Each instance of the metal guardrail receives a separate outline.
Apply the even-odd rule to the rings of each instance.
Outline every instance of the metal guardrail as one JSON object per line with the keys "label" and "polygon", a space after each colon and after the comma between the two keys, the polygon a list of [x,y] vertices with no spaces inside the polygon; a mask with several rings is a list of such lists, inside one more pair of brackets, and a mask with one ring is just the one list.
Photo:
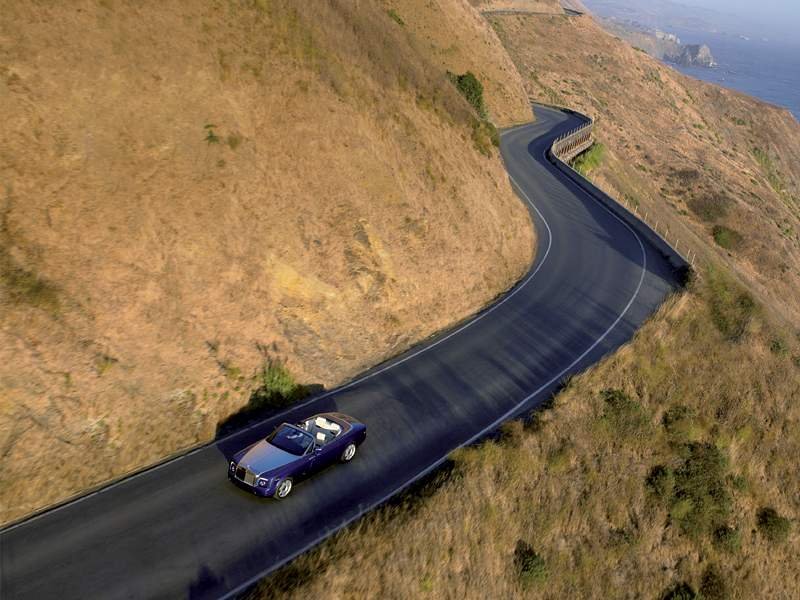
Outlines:
{"label": "metal guardrail", "polygon": [[[594,142],[593,132],[594,120],[590,117],[569,109],[565,110],[586,119],[585,123],[556,138],[551,147],[551,154],[569,168],[575,171],[570,162],[580,154],[590,148]],[[681,244],[681,239],[676,235],[671,233],[668,226],[662,224],[660,229],[658,220],[651,224],[649,220],[649,211],[645,210],[643,214],[634,204],[612,198],[616,202],[622,206],[635,217],[648,227],[680,256],[693,268],[697,257],[696,252],[692,251],[687,244]],[[685,255],[680,249],[684,248]]]}

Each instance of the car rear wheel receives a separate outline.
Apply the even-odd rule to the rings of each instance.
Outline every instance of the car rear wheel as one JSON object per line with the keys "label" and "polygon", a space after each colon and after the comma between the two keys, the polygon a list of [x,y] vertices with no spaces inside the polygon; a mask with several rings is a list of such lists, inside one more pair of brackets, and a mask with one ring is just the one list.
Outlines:
{"label": "car rear wheel", "polygon": [[288,479],[284,479],[278,483],[275,494],[275,498],[282,499],[289,495],[292,489],[293,485],[291,478],[286,478]]}
{"label": "car rear wheel", "polygon": [[355,455],[356,451],[356,446],[354,443],[350,443],[344,450],[341,456],[341,462],[350,462]]}

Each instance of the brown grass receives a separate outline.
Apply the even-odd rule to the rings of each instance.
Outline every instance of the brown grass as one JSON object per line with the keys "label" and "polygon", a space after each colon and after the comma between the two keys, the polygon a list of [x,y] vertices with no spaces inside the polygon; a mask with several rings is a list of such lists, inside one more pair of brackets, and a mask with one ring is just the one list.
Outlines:
{"label": "brown grass", "polygon": [[[800,348],[796,342],[780,357],[768,349],[775,332],[761,316],[747,321],[745,337],[733,342],[716,326],[712,315],[725,295],[742,293],[728,275],[710,272],[687,293],[670,300],[626,348],[572,381],[550,409],[538,414],[531,427],[513,423],[502,442],[488,442],[455,454],[455,470],[430,483],[424,493],[408,497],[401,506],[379,510],[266,581],[251,597],[266,597],[278,588],[287,599],[323,593],[340,598],[380,597],[495,598],[521,597],[546,598],[653,598],[683,580],[698,589],[708,562],[714,562],[733,598],[792,598],[800,568],[796,558],[800,549],[798,487],[794,457],[800,453],[800,403]],[[664,464],[679,479],[693,444],[711,448],[723,458],[721,487],[730,498],[729,511],[709,517],[710,529],[685,530],[677,525],[688,509],[676,499],[654,497],[646,482],[653,467]],[[775,544],[755,532],[761,506],[773,506],[793,523],[788,540]],[[515,548],[520,540],[530,545],[546,564],[547,578],[524,585],[515,564]],[[723,524],[741,533],[741,549],[731,554],[728,547],[715,543],[714,531]],[[610,417],[608,390],[617,390],[629,399],[615,408],[628,418]],[[689,471],[688,485],[706,485]],[[625,402],[639,406],[631,414]],[[674,407],[683,407],[680,423]]]}
{"label": "brown grass", "polygon": [[[603,162],[591,175],[593,181],[616,197],[630,201],[663,229],[668,226],[672,242],[679,235],[683,248],[690,247],[707,261],[723,260],[737,275],[746,279],[754,292],[785,318],[800,322],[800,217],[800,125],[788,111],[758,101],[747,96],[686,77],[603,31],[590,17],[496,16],[489,17],[525,79],[528,92],[539,101],[570,106],[596,117],[596,136],[607,150]],[[740,233],[743,238],[725,247],[714,243],[715,226]]]}
{"label": "brown grass", "polygon": [[[393,505],[375,512],[261,584],[251,596],[296,598],[322,594],[338,597],[445,598],[659,598],[691,590],[710,598],[794,598],[800,576],[800,490],[795,457],[800,455],[800,363],[797,212],[799,127],[788,113],[732,92],[687,79],[604,33],[589,18],[541,17],[491,18],[528,84],[530,93],[541,100],[572,105],[595,116],[607,157],[591,174],[599,184],[677,232],[703,257],[701,275],[685,294],[671,298],[626,347],[569,383],[550,409],[536,415],[529,426],[510,423],[503,438],[455,454],[454,469]],[[740,232],[743,238],[731,254],[712,238],[723,227]]]}
{"label": "brown grass", "polygon": [[[0,522],[214,436],[217,424],[246,404],[266,355],[283,359],[299,383],[333,385],[480,308],[517,279],[530,264],[533,238],[528,213],[511,191],[496,149],[482,155],[472,144],[474,114],[445,74],[480,63],[490,112],[500,124],[524,119],[525,97],[518,77],[492,31],[465,2],[448,2],[416,12],[411,0],[390,4],[406,19],[403,27],[387,14],[389,3],[267,0],[150,2],[101,1],[57,3],[4,2],[0,17],[0,137],[0,208],[3,216],[0,248]],[[444,37],[430,25],[445,19],[459,48],[448,55]]]}

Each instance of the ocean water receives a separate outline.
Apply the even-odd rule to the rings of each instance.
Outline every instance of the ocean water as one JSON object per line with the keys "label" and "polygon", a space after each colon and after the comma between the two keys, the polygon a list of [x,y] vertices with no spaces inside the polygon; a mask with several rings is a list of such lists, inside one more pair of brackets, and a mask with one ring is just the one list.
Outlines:
{"label": "ocean water", "polygon": [[704,43],[710,47],[712,54],[720,66],[713,68],[685,67],[670,65],[681,72],[696,78],[743,92],[771,103],[790,109],[798,121],[800,121],[800,41],[796,45],[760,39],[745,40],[731,34],[681,31],[670,30],[678,35],[685,44]]}

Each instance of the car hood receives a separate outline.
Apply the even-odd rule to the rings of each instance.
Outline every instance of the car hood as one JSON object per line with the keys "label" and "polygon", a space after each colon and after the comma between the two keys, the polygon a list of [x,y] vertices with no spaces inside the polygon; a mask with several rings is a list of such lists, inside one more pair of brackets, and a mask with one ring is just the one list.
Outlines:
{"label": "car hood", "polygon": [[283,466],[300,458],[297,456],[276,447],[263,440],[245,450],[237,462],[239,465],[247,467],[250,471],[257,474],[261,474]]}

